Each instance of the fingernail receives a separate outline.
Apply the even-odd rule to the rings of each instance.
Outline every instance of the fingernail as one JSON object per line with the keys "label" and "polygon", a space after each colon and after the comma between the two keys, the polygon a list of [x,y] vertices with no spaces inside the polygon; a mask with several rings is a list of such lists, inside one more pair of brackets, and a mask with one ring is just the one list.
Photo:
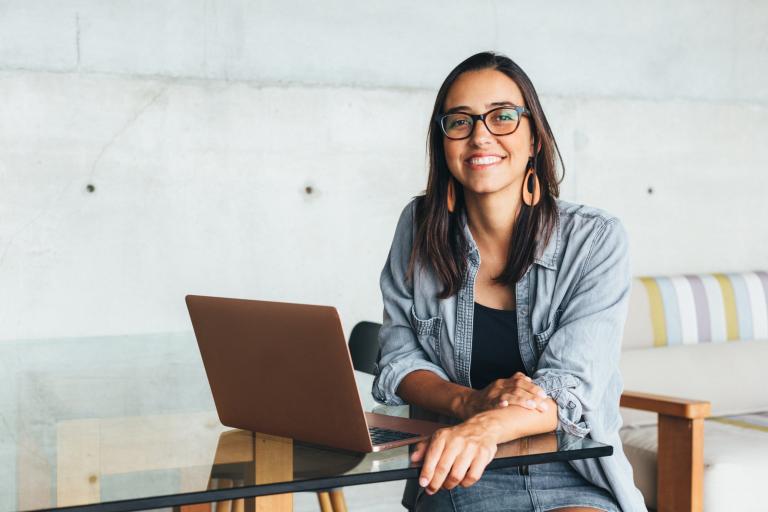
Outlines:
{"label": "fingernail", "polygon": [[509,401],[504,400],[500,402],[500,406],[503,407],[507,407],[509,405],[508,402]]}
{"label": "fingernail", "polygon": [[548,406],[547,404],[542,402],[539,406],[542,411],[546,411],[548,410]]}
{"label": "fingernail", "polygon": [[[427,478],[422,478],[420,479],[419,480],[419,484],[421,487],[425,487],[429,482]],[[427,492],[429,492],[428,490]]]}
{"label": "fingernail", "polygon": [[536,403],[532,400],[527,400],[526,403],[527,406],[533,408],[537,407],[536,406]]}
{"label": "fingernail", "polygon": [[529,382],[533,381],[532,380],[530,377],[526,376],[525,379]]}
{"label": "fingernail", "polygon": [[546,392],[542,390],[543,391],[539,391],[538,394],[539,397],[546,398],[547,396]]}

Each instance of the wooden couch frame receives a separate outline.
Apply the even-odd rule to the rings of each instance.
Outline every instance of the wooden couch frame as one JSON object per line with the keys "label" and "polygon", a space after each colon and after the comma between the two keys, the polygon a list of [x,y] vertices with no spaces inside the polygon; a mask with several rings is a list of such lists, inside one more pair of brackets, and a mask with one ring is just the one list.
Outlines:
{"label": "wooden couch frame", "polygon": [[706,401],[685,399],[653,394],[626,391],[622,394],[620,404],[623,407],[658,413],[657,486],[657,512],[703,512],[703,481],[704,419],[711,414],[711,404]]}

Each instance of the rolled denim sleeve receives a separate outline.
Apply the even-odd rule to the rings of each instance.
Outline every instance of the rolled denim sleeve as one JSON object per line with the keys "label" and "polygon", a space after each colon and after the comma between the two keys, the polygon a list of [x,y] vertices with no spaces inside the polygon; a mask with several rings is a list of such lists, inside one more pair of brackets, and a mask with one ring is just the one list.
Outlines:
{"label": "rolled denim sleeve", "polygon": [[431,371],[446,380],[450,380],[442,367],[432,362],[420,344],[410,321],[410,313],[414,303],[412,281],[406,281],[406,273],[413,244],[415,200],[404,209],[399,219],[391,249],[381,274],[380,283],[384,308],[382,326],[379,333],[380,354],[375,369],[375,377],[372,389],[373,396],[377,401],[386,405],[401,405],[405,403],[396,393],[399,384],[408,373],[421,369]]}
{"label": "rolled denim sleeve", "polygon": [[611,376],[618,370],[622,332],[626,316],[631,282],[628,242],[626,232],[618,219],[609,218],[596,227],[592,242],[586,244],[588,251],[574,288],[574,292],[561,312],[559,324],[551,336],[541,356],[532,380],[557,403],[558,428],[583,438],[591,431],[583,417],[584,413],[599,407]]}

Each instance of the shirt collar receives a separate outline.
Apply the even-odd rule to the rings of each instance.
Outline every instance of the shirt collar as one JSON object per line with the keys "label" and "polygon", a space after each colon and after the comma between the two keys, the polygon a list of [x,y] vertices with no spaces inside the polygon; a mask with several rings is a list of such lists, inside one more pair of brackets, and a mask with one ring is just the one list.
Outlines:
{"label": "shirt collar", "polygon": [[559,211],[556,211],[555,220],[555,224],[551,234],[545,245],[541,243],[541,240],[537,240],[537,246],[534,255],[534,263],[538,264],[548,269],[553,270],[557,270],[557,259],[560,248],[561,238],[561,224]]}

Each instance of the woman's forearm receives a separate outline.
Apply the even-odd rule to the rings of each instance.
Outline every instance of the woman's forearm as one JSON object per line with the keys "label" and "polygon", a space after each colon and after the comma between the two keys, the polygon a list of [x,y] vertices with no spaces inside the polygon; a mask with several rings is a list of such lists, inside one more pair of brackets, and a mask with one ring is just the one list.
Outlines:
{"label": "woman's forearm", "polygon": [[447,381],[434,373],[427,370],[416,370],[406,375],[402,380],[397,389],[397,393],[405,402],[436,413],[454,417],[464,420],[470,416],[467,405],[473,390],[467,387]]}
{"label": "woman's forearm", "polygon": [[557,427],[558,422],[556,402],[549,397],[545,401],[549,407],[544,411],[528,409],[515,405],[486,411],[478,414],[471,418],[469,422],[476,422],[481,425],[493,435],[497,444],[532,435],[554,431]]}
{"label": "woman's forearm", "polygon": [[406,375],[398,386],[397,393],[405,402],[436,413],[464,420],[476,420],[492,430],[499,443],[527,436],[556,430],[557,424],[557,404],[549,397],[542,402],[546,405],[544,412],[538,408],[528,408],[513,404],[503,407],[494,408],[478,407],[476,391],[471,388],[447,381],[429,370],[416,370]]}

